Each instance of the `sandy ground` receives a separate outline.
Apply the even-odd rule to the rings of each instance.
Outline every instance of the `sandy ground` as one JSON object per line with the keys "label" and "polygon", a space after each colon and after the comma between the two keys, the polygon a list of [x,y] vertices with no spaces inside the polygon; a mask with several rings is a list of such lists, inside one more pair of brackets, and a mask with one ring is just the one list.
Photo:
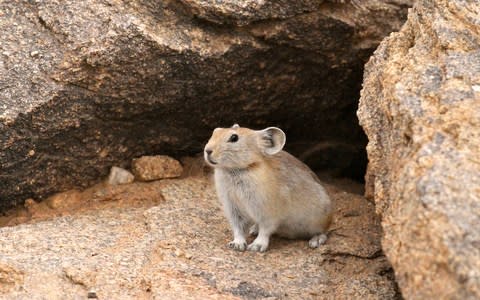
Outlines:
{"label": "sandy ground", "polygon": [[237,252],[225,246],[231,239],[231,232],[217,201],[209,174],[200,173],[182,178],[117,186],[98,185],[84,191],[70,191],[56,195],[40,203],[29,199],[24,208],[15,210],[0,218],[0,291],[3,299],[84,299],[88,297],[102,299],[357,299],[398,299],[391,268],[382,253],[380,243],[381,229],[372,204],[361,196],[362,185],[346,180],[335,180],[321,175],[336,206],[336,212],[327,243],[318,249],[308,249],[307,241],[273,238],[267,253]]}

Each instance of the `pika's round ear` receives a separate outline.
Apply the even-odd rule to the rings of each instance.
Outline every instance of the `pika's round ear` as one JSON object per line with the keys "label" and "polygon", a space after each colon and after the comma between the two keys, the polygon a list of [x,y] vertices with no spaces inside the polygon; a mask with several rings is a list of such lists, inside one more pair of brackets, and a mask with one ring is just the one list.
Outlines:
{"label": "pika's round ear", "polygon": [[258,132],[258,144],[265,154],[269,155],[273,155],[281,151],[285,144],[286,140],[286,136],[284,132],[280,129],[276,127],[270,127],[265,129]]}
{"label": "pika's round ear", "polygon": [[236,123],[230,128],[234,129],[238,129],[240,126]]}

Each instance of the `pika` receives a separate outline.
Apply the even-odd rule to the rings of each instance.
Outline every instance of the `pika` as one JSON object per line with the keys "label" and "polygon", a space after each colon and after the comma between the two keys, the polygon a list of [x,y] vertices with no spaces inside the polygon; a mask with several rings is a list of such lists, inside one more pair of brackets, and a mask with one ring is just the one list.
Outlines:
{"label": "pika", "polygon": [[[249,250],[263,252],[268,249],[270,236],[274,234],[278,236],[293,239],[309,239],[309,247],[316,248],[327,240],[326,231],[331,222],[332,216],[332,202],[316,175],[302,162],[287,152],[282,150],[286,141],[286,135],[280,128],[270,127],[259,131],[243,128],[236,124],[230,128],[216,128],[204,149],[204,159],[214,170],[214,179],[217,194],[233,232],[233,240],[228,245],[232,248],[239,251]],[[258,236],[247,246],[246,238],[248,233]]]}

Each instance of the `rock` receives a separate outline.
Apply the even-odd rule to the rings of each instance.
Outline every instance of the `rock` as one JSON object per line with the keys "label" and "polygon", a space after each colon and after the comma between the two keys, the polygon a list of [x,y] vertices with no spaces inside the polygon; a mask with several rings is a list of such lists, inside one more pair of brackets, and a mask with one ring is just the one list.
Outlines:
{"label": "rock", "polygon": [[110,169],[110,173],[107,180],[107,184],[111,185],[115,185],[132,183],[135,179],[134,175],[127,170],[114,166]]}
{"label": "rock", "polygon": [[[2,285],[3,266],[7,265],[23,271],[22,275],[2,293],[2,299],[30,299],[40,295],[48,299],[84,299],[93,291],[98,299],[268,299],[341,299],[350,298],[373,299],[398,299],[390,265],[380,250],[381,227],[373,205],[360,195],[346,192],[334,185],[326,184],[327,190],[337,204],[331,232],[326,244],[315,250],[308,248],[308,240],[289,240],[272,237],[270,250],[263,254],[250,252],[240,253],[229,249],[226,245],[231,238],[230,227],[220,208],[211,180],[206,175],[180,179],[173,179],[107,187],[126,191],[117,195],[116,206],[96,207],[97,201],[82,201],[84,211],[74,210],[71,214],[59,217],[53,210],[51,217],[12,227],[0,227],[0,290]],[[164,195],[165,201],[132,205],[133,198],[151,198],[154,193]],[[97,184],[89,193],[94,194],[104,188]],[[356,211],[354,215],[344,216],[349,211]],[[360,186],[350,181],[348,186]]]}
{"label": "rock", "polygon": [[[158,187],[139,182],[134,182],[130,184],[118,185],[108,185],[101,183],[81,191],[75,189],[55,194],[38,203],[31,200],[26,201],[29,205],[11,210],[4,215],[0,215],[0,227],[13,226],[20,224],[39,222],[54,217],[67,216],[79,213],[102,209],[117,209],[126,207],[153,206],[163,201],[164,199]],[[72,272],[65,272],[69,276],[71,277]]]}
{"label": "rock", "polygon": [[86,199],[81,198],[82,193],[76,190],[71,190],[53,195],[45,200],[44,203],[51,209],[57,209],[55,210],[72,208],[76,206],[83,205]]}
{"label": "rock", "polygon": [[24,274],[22,271],[18,270],[10,265],[0,263],[0,292],[5,293],[13,291],[24,283],[23,278],[24,280]]}
{"label": "rock", "polygon": [[362,94],[358,114],[361,123],[369,139],[367,150],[369,159],[368,173],[366,177],[368,194],[374,196],[377,211],[382,217],[382,224],[384,231],[383,248],[392,265],[403,295],[406,299],[480,299],[480,293],[480,98],[480,3],[476,1],[425,1],[419,0],[409,14],[408,20],[401,30],[384,40],[366,66]]}
{"label": "rock", "polygon": [[37,206],[37,202],[33,199],[30,198],[25,200],[24,207],[30,212],[36,211],[35,210]]}
{"label": "rock", "polygon": [[132,169],[134,173],[136,178],[141,181],[149,181],[163,179],[168,178],[172,178],[181,177],[183,170],[182,166],[180,162],[168,156],[160,155],[155,156],[145,156],[132,160]]}
{"label": "rock", "polygon": [[213,171],[211,167],[205,162],[203,152],[193,157],[189,156],[180,158],[181,163],[183,168],[183,172],[182,177],[187,177],[204,176],[213,173]]}
{"label": "rock", "polygon": [[[178,157],[200,152],[215,126],[230,126],[236,122],[249,127],[280,126],[288,133],[290,146],[327,141],[349,144],[342,159],[348,160],[365,146],[366,141],[355,117],[363,64],[383,37],[393,30],[398,30],[412,1],[400,0],[367,0],[359,7],[347,1],[295,0],[269,1],[200,1],[195,0],[167,1],[146,0],[136,1],[90,0],[82,1],[67,0],[61,1],[0,1],[0,45],[0,166],[2,173],[0,184],[0,211],[15,205],[30,197],[41,200],[58,191],[64,191],[76,186],[86,187],[107,176],[111,165],[124,166],[133,158],[149,153],[164,153]],[[326,155],[324,161],[334,163],[339,159]]]}

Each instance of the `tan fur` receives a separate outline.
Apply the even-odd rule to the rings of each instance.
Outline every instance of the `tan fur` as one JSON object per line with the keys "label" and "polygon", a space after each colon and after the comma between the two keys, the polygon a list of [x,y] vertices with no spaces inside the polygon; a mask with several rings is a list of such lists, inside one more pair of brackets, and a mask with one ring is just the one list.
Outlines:
{"label": "tan fur", "polygon": [[[258,131],[245,128],[235,125],[231,128],[216,128],[207,144],[204,153],[206,162],[214,168],[214,176],[217,193],[233,231],[234,239],[229,245],[237,250],[267,251],[270,235],[275,234],[288,238],[310,238],[309,245],[314,248],[326,241],[326,233],[332,217],[332,206],[331,201],[315,174],[304,164],[293,156],[282,150],[285,142],[285,134],[280,129],[273,127]],[[257,237],[247,248],[246,239],[248,228],[252,225],[251,231],[259,233]],[[237,142],[230,140],[234,134],[238,136]]]}

